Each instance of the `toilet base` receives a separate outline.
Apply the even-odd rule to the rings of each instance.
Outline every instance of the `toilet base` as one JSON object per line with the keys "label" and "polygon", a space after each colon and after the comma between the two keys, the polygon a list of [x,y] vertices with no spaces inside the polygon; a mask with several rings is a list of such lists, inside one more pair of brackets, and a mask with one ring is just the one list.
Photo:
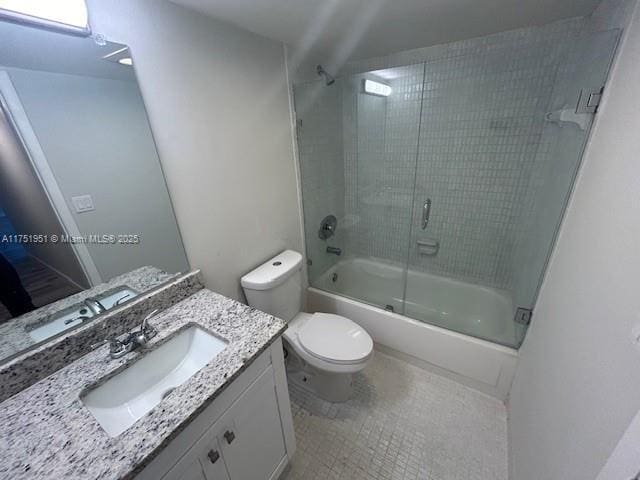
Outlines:
{"label": "toilet base", "polygon": [[353,394],[353,374],[349,373],[329,373],[320,371],[305,362],[291,348],[287,348],[286,370],[289,381],[314,394],[324,400],[335,403],[344,402],[350,399]]}

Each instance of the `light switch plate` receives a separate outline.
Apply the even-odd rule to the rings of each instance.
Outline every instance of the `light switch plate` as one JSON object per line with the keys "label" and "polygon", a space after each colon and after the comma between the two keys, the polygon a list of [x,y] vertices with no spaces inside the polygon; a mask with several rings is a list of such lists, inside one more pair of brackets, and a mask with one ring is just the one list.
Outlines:
{"label": "light switch plate", "polygon": [[82,213],[91,211],[95,210],[95,209],[91,195],[83,195],[79,196],[75,196],[71,199],[75,209],[76,213]]}

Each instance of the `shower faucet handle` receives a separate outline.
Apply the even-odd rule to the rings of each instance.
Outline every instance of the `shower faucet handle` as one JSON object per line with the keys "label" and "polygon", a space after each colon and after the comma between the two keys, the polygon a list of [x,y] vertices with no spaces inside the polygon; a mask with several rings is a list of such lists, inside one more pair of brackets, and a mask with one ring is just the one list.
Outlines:
{"label": "shower faucet handle", "polygon": [[321,240],[326,240],[334,235],[337,227],[337,218],[333,215],[327,215],[322,221],[320,227],[320,231],[319,229],[318,235]]}

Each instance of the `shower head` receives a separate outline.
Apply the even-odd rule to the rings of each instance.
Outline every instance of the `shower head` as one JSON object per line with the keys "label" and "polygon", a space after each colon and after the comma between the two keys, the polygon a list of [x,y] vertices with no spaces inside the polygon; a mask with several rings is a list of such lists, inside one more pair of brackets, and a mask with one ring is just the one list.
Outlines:
{"label": "shower head", "polygon": [[325,79],[326,85],[329,86],[335,83],[335,79],[327,72],[324,69],[321,65],[317,65],[316,69],[317,73],[319,76],[323,76]]}

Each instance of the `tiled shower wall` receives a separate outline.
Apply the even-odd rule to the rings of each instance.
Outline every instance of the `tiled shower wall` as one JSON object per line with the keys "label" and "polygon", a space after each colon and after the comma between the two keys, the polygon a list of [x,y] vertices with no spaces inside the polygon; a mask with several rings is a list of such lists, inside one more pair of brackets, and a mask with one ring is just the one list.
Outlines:
{"label": "tiled shower wall", "polygon": [[[350,76],[350,88],[343,93],[344,104],[353,105],[357,114],[357,136],[344,135],[344,146],[356,151],[357,155],[345,156],[347,172],[346,189],[347,213],[351,214],[353,227],[347,230],[349,253],[356,256],[370,256],[400,262],[406,261],[409,243],[420,116],[423,69],[423,64],[395,68],[387,72],[391,78],[381,79],[379,75],[369,73]],[[366,78],[384,81],[393,86],[394,92],[389,98],[362,94],[362,81]],[[348,179],[350,172],[356,172],[357,178],[355,182]]]}
{"label": "tiled shower wall", "polygon": [[[560,124],[545,122],[541,144],[538,149],[533,169],[529,175],[529,183],[515,221],[519,223],[518,231],[520,236],[516,241],[512,258],[513,268],[520,275],[513,275],[511,289],[517,305],[524,305],[531,301],[543,274],[547,258],[550,253],[555,232],[564,211],[571,189],[572,180],[580,164],[583,149],[588,137],[589,128],[594,116],[585,114],[582,118],[585,122],[581,127],[571,123]],[[604,2],[593,16],[587,19],[586,25],[581,31],[578,41],[574,42],[568,60],[560,66],[548,111],[556,111],[577,105],[582,88],[604,86],[620,34],[620,25],[602,25],[604,19],[615,17],[615,12],[625,8],[620,2],[612,8]]]}
{"label": "tiled shower wall", "polygon": [[[539,149],[543,145],[544,115],[548,110],[559,69],[566,61],[570,46],[583,25],[584,19],[573,19],[538,28],[523,29],[447,45],[426,48],[350,65],[351,78],[375,78],[392,86],[393,94],[386,98],[370,97],[356,91],[358,110],[358,139],[344,135],[344,144],[357,143],[359,155],[345,158],[347,171],[371,180],[357,182],[357,190],[346,174],[347,213],[360,220],[347,241],[352,255],[376,257],[404,263],[408,251],[411,268],[509,290],[519,273],[516,245],[527,225],[518,221],[526,199],[533,195],[528,189],[537,187],[530,182]],[[362,154],[362,137],[373,138],[384,138],[384,160],[371,161],[371,153]],[[421,255],[416,245],[419,240],[438,240],[440,247],[436,256]],[[427,197],[432,201],[431,219],[427,230],[420,229],[422,206]],[[366,97],[378,102],[377,111],[367,108]],[[407,66],[395,67],[404,62],[425,62]],[[412,210],[414,179],[416,192],[415,205]],[[385,118],[375,125],[371,117]]]}
{"label": "tiled shower wall", "polygon": [[[576,51],[589,20],[581,18],[557,22],[543,27],[523,29],[460,42],[398,53],[387,57],[351,63],[332,87],[319,82],[297,85],[295,91],[304,204],[308,258],[312,258],[311,281],[339,259],[324,252],[328,244],[342,247],[345,256],[373,257],[404,265],[408,257],[410,268],[510,291],[519,306],[531,305],[570,182],[572,168],[579,162],[579,146],[587,133],[555,128],[543,119],[548,111],[559,107],[583,86],[571,84]],[[338,234],[326,243],[316,238],[321,218],[331,212],[339,218]],[[361,84],[366,77],[391,85],[394,94],[386,98],[362,94]],[[439,241],[437,255],[422,255],[417,245],[419,240]],[[428,197],[433,202],[428,229],[420,229],[422,206]],[[549,196],[549,184],[560,174],[566,184],[553,186]],[[568,166],[559,165],[561,158],[570,158]],[[557,145],[572,145],[564,151]]]}
{"label": "tiled shower wall", "polygon": [[331,213],[341,220],[345,214],[344,192],[345,188],[345,166],[343,158],[342,132],[342,97],[340,87],[330,88],[319,82],[314,82],[294,86],[297,125],[298,147],[301,171],[302,189],[304,197],[304,214],[307,250],[307,257],[313,261],[308,270],[311,283],[339,258],[325,252],[327,245],[343,246],[344,229],[339,229],[336,236],[326,242],[317,237],[322,219]]}

